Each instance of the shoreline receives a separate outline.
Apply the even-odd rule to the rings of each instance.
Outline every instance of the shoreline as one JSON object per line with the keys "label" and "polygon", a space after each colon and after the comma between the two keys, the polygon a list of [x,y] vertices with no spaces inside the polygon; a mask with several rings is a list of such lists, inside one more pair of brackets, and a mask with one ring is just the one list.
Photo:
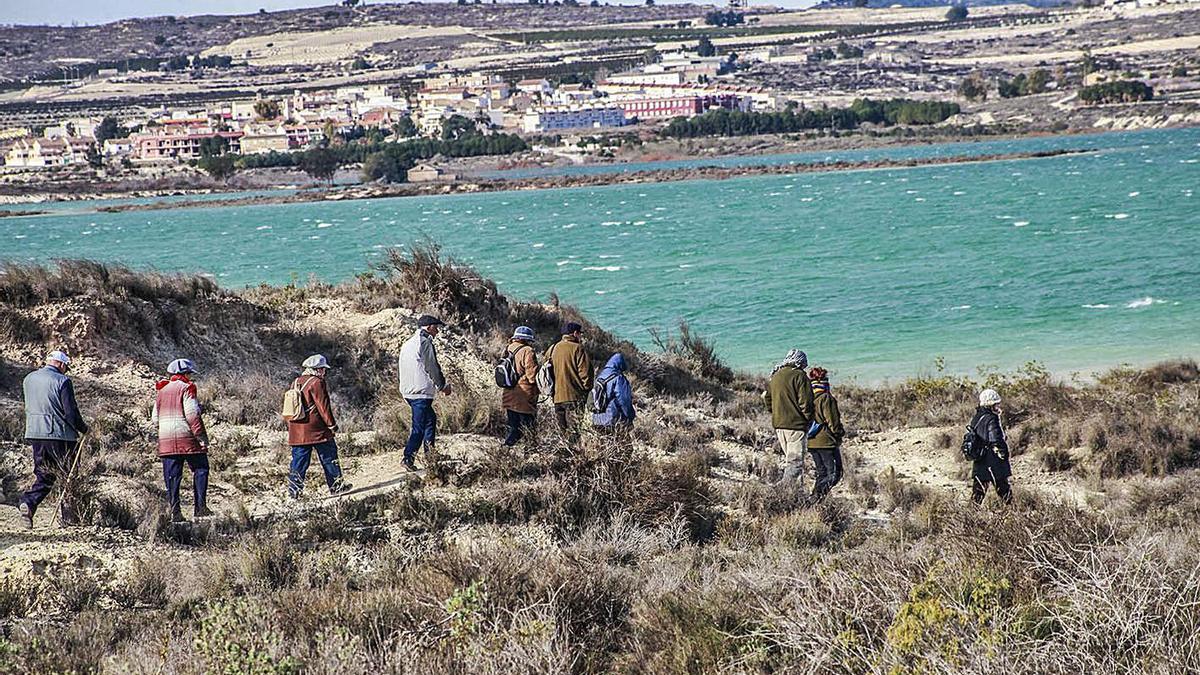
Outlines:
{"label": "shoreline", "polygon": [[[1016,153],[897,160],[843,161],[815,164],[787,164],[734,167],[703,166],[691,168],[646,170],[618,173],[542,176],[538,177],[454,182],[358,186],[329,190],[298,192],[288,195],[233,197],[226,199],[188,200],[102,206],[94,210],[100,213],[113,213],[205,207],[226,207],[407,197],[610,186],[614,185],[677,182],[693,180],[725,180],[744,177],[789,175],[906,168],[1049,158],[1085,154],[1094,151],[1083,149],[1062,149],[1056,150]],[[46,214],[52,212],[9,212],[9,217]]]}
{"label": "shoreline", "polygon": [[[854,134],[799,140],[780,135],[744,136],[662,140],[659,144],[701,144],[700,148],[662,148],[657,151],[644,151],[617,158],[590,158],[580,163],[544,163],[513,161],[507,156],[459,158],[458,162],[467,162],[468,166],[450,166],[462,177],[454,183],[433,183],[440,187],[458,184],[475,184],[564,177],[560,174],[521,178],[509,178],[493,175],[513,171],[536,170],[553,171],[580,168],[611,168],[612,172],[597,175],[616,176],[623,165],[681,161],[722,161],[810,153],[882,150],[909,147],[917,148],[936,145],[967,146],[981,143],[1030,140],[1058,137],[1071,138],[1129,132],[1124,130],[1071,129],[1058,131],[1036,130],[969,136],[953,134],[920,134],[912,136]],[[52,214],[62,204],[78,204],[85,209],[88,202],[130,199],[182,198],[228,193],[228,200],[247,199],[242,193],[284,189],[302,190],[322,188],[311,180],[299,180],[292,176],[257,184],[219,185],[176,185],[157,188],[140,186],[100,185],[93,193],[88,186],[64,186],[23,194],[10,194],[0,185],[0,217]],[[365,189],[375,186],[363,182],[345,185],[342,190]],[[42,206],[47,209],[12,211],[8,208]],[[495,163],[489,166],[470,166],[479,161]],[[390,187],[407,186],[411,190],[415,184],[401,183]],[[1160,130],[1190,128],[1185,125]]]}

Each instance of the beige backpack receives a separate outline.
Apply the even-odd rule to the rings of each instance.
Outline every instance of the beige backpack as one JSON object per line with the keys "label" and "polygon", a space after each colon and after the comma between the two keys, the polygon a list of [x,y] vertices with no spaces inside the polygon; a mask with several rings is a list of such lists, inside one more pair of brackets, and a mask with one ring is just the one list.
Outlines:
{"label": "beige backpack", "polygon": [[304,422],[307,417],[308,411],[304,405],[303,392],[316,377],[310,377],[302,386],[298,386],[298,381],[284,393],[282,405],[282,416],[285,422]]}

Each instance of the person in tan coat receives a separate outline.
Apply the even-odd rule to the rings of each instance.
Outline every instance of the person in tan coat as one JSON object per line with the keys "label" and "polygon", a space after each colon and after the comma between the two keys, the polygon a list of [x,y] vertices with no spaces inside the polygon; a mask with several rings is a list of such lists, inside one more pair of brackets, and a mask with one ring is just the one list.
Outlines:
{"label": "person in tan coat", "polygon": [[506,413],[508,433],[502,445],[515,446],[527,433],[532,433],[536,426],[536,415],[539,392],[536,382],[538,364],[533,346],[534,332],[530,327],[521,326],[516,329],[506,350],[506,355],[510,355],[517,379],[515,386],[502,390],[502,406]]}
{"label": "person in tan coat", "polygon": [[579,417],[594,382],[594,373],[593,366],[587,353],[582,344],[582,326],[575,322],[567,322],[562,329],[562,339],[548,350],[546,357],[553,364],[554,378],[554,406],[556,418],[560,428],[570,445],[574,445],[578,438]]}

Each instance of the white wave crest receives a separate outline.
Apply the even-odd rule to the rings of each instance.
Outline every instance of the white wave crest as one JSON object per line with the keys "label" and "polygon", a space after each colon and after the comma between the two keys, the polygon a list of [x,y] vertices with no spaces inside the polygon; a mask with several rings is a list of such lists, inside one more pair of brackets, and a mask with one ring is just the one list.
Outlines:
{"label": "white wave crest", "polygon": [[1161,304],[1165,301],[1148,296],[1146,297],[1126,303],[1126,308],[1132,309],[1148,307],[1157,304]]}

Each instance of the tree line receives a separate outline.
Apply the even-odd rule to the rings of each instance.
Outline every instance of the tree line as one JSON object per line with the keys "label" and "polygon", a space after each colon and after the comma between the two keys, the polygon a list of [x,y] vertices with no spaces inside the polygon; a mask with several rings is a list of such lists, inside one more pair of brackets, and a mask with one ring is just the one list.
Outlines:
{"label": "tree line", "polygon": [[1124,103],[1151,100],[1153,96],[1153,88],[1142,81],[1132,80],[1117,80],[1119,81],[1106,82],[1084,87],[1078,93],[1079,99],[1086,104]]}
{"label": "tree line", "polygon": [[794,108],[781,112],[745,112],[722,109],[712,111],[690,118],[679,117],[671,120],[662,132],[666,137],[685,138],[709,136],[733,136],[784,133],[822,129],[853,129],[864,123],[869,123],[889,126],[897,124],[912,125],[923,125],[939,123],[960,112],[958,103],[901,99],[882,100],[856,99],[851,106],[844,108]]}
{"label": "tree line", "polygon": [[482,134],[469,121],[469,127],[453,117],[443,122],[442,138],[419,138],[387,141],[379,130],[368,130],[364,133],[338,136],[335,143],[325,139],[318,146],[307,150],[287,152],[273,151],[266,153],[243,155],[225,152],[225,148],[202,148],[202,155],[195,165],[221,181],[240,170],[277,167],[294,167],[319,180],[330,180],[338,169],[346,165],[362,164],[364,179],[391,182],[405,182],[407,170],[419,163],[437,156],[460,157],[511,154],[529,149],[527,143],[516,134]]}

